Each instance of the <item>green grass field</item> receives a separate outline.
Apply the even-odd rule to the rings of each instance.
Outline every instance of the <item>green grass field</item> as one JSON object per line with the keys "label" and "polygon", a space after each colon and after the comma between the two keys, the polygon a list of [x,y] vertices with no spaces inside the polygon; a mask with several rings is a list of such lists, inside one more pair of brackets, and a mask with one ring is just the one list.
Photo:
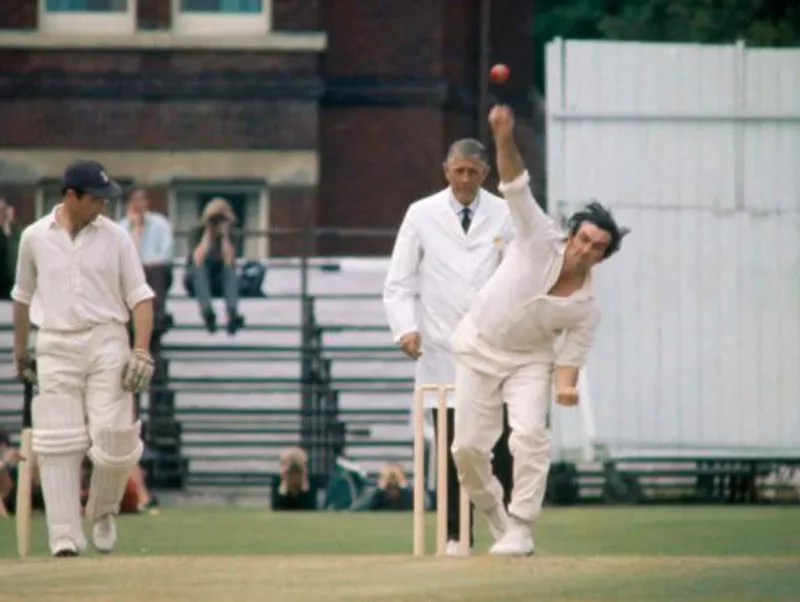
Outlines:
{"label": "green grass field", "polygon": [[[124,517],[119,520],[120,542],[115,555],[103,558],[91,552],[78,559],[54,559],[47,557],[42,517],[36,516],[32,557],[22,561],[15,557],[14,519],[0,519],[0,601],[38,601],[125,602],[298,601],[555,601],[559,602],[800,601],[800,507],[620,507],[616,508],[546,508],[536,529],[537,555],[530,558],[495,558],[484,554],[490,540],[480,518],[476,553],[470,558],[413,558],[410,554],[411,514],[311,514],[273,513],[256,509],[167,508],[155,515]],[[432,551],[434,516],[428,516],[428,549]]]}

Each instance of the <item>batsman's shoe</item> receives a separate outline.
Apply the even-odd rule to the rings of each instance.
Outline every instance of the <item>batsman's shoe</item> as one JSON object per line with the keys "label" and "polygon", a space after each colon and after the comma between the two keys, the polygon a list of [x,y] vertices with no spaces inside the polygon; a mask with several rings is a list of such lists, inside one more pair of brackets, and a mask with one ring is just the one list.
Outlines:
{"label": "batsman's shoe", "polygon": [[60,538],[53,544],[52,551],[54,557],[75,557],[79,555],[79,548],[70,538]]}
{"label": "batsman's shoe", "polygon": [[497,555],[527,556],[533,554],[535,548],[529,525],[513,519],[510,519],[508,528],[503,536],[494,544],[490,550],[490,554]]}
{"label": "batsman's shoe", "polygon": [[93,523],[92,541],[95,548],[98,552],[105,553],[110,553],[114,548],[117,538],[117,531],[114,516],[108,513]]}
{"label": "batsman's shoe", "polygon": [[472,551],[471,547],[466,550],[466,553],[462,552],[459,540],[448,540],[446,547],[446,556],[461,556],[470,555]]}

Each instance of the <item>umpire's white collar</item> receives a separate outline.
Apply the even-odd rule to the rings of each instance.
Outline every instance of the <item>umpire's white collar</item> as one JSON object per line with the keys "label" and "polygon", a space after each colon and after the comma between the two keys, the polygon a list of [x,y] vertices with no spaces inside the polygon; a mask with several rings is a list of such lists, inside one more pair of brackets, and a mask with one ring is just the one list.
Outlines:
{"label": "umpire's white collar", "polygon": [[480,197],[483,190],[479,188],[472,202],[467,205],[462,205],[455,197],[451,186],[448,190],[448,201],[453,212],[460,216],[464,208],[469,208],[471,216],[474,216],[480,205]]}

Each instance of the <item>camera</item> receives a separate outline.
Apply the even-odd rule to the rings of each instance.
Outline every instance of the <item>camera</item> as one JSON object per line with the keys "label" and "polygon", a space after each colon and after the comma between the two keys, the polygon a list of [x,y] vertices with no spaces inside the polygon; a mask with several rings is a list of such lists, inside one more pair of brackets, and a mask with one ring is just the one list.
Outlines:
{"label": "camera", "polygon": [[208,223],[212,225],[217,226],[226,221],[227,221],[227,217],[222,214],[216,214],[209,217]]}

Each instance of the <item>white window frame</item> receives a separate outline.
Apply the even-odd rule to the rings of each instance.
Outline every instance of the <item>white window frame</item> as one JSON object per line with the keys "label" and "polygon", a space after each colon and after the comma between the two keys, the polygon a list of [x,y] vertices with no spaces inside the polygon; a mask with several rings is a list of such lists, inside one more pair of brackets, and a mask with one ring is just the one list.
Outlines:
{"label": "white window frame", "polygon": [[180,10],[181,0],[172,0],[172,29],[174,33],[181,35],[198,35],[218,37],[233,37],[264,35],[271,32],[272,0],[262,0],[262,12],[257,14],[229,14],[213,12],[203,13],[187,13]]}
{"label": "white window frame", "polygon": [[46,0],[39,0],[39,29],[42,33],[51,34],[72,34],[78,36],[86,36],[88,31],[95,35],[122,35],[135,33],[137,29],[137,0],[127,0],[127,10],[123,12],[106,13],[96,12],[51,12],[46,10]]}
{"label": "white window frame", "polygon": [[[269,193],[267,184],[260,185],[255,183],[238,184],[235,178],[227,182],[223,181],[213,184],[200,180],[188,179],[170,183],[169,202],[169,216],[175,231],[185,232],[198,224],[197,196],[213,191],[220,193],[224,199],[225,193],[237,194],[242,192],[247,196],[245,212],[246,224],[239,224],[238,227],[246,230],[269,229]],[[245,239],[242,258],[256,260],[261,260],[269,256],[269,241],[264,237],[250,237]],[[175,257],[185,257],[188,253],[188,242],[185,237],[177,237],[175,244]]]}

